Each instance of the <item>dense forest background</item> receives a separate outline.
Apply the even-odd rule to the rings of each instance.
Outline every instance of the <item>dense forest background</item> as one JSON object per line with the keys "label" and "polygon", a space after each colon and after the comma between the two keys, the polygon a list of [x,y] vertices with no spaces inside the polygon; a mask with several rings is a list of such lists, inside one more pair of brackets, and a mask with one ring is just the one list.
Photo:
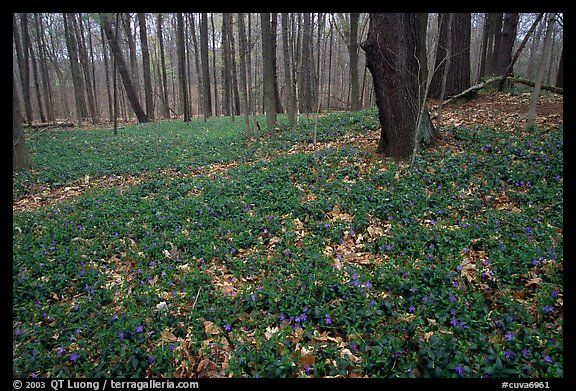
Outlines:
{"label": "dense forest background", "polygon": [[[245,110],[253,114],[264,113],[264,88],[267,75],[262,71],[264,62],[271,58],[276,112],[352,111],[375,105],[371,72],[367,71],[365,53],[361,48],[368,32],[368,13],[294,13],[276,14],[198,13],[13,13],[13,70],[23,121],[28,124],[37,123],[67,122],[87,125],[113,121],[115,92],[119,120],[127,122],[180,117],[185,119],[222,115],[237,116]],[[446,97],[456,94],[480,81],[503,72],[498,66],[501,57],[517,55],[512,72],[517,77],[534,80],[541,57],[546,61],[543,85],[562,86],[563,44],[562,14],[557,14],[553,28],[549,53],[544,57],[545,19],[539,13],[454,13],[450,45],[447,44],[447,14],[419,14],[420,26],[426,41],[421,77],[433,72],[435,78],[441,79],[447,47],[451,46],[452,52]],[[439,96],[440,84],[432,78],[430,97]],[[262,36],[271,38],[269,45],[263,46]],[[450,88],[452,75],[460,79]],[[262,15],[270,22],[263,25]]]}

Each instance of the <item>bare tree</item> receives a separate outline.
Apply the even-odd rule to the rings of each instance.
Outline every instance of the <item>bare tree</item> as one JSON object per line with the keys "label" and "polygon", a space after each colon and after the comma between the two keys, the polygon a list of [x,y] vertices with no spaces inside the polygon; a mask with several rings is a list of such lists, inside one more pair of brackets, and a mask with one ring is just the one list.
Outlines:
{"label": "bare tree", "polygon": [[260,13],[262,37],[261,36],[262,43],[263,83],[264,105],[264,110],[266,114],[267,124],[267,128],[269,132],[273,131],[277,123],[275,96],[274,92],[273,75],[272,46],[270,20],[270,13]]}
{"label": "bare tree", "polygon": [[20,108],[19,99],[17,93],[15,79],[13,75],[13,171],[24,169],[30,169],[32,165],[31,158],[26,144],[25,137],[22,126],[22,118]]}
{"label": "bare tree", "polygon": [[150,119],[154,118],[154,105],[152,85],[150,66],[150,59],[147,34],[146,19],[145,13],[138,13],[137,15],[138,19],[142,52],[142,58],[144,82],[145,99],[146,111],[147,115]]}
{"label": "bare tree", "polygon": [[552,34],[554,27],[555,13],[548,13],[546,33],[544,40],[544,49],[538,67],[538,72],[534,87],[532,91],[526,127],[528,129],[534,127],[536,113],[536,109],[541,88],[543,82],[547,59],[550,57],[550,50]]}
{"label": "bare tree", "polygon": [[118,43],[117,36],[114,32],[111,23],[107,14],[100,13],[101,21],[105,33],[111,50],[116,62],[117,68],[122,78],[125,91],[131,106],[135,113],[140,123],[149,122],[149,120],[141,105],[133,85],[130,74]]}
{"label": "bare tree", "polygon": [[177,23],[177,30],[176,37],[177,41],[178,65],[180,84],[181,100],[184,119],[184,122],[190,122],[190,112],[188,100],[187,75],[186,64],[185,60],[186,56],[184,33],[184,25],[182,13],[176,13]]}

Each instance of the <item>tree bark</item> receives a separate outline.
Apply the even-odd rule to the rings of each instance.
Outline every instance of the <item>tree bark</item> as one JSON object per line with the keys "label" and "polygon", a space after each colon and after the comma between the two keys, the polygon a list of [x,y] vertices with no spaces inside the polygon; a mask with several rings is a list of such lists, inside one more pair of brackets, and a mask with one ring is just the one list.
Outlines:
{"label": "tree bark", "polygon": [[[512,59],[512,52],[516,36],[516,31],[519,17],[519,13],[506,13],[504,17],[504,21],[502,30],[500,46],[500,51],[498,55],[497,69],[496,70],[498,75],[506,76],[507,71],[512,73],[512,69],[509,69]],[[498,90],[501,92],[505,84],[505,79],[501,80]]]}
{"label": "tree bark", "polygon": [[188,87],[186,69],[186,61],[185,63],[186,54],[184,38],[184,25],[182,13],[176,13],[177,23],[177,30],[176,35],[178,59],[178,65],[180,84],[181,101],[183,114],[184,122],[190,122],[190,113],[188,101]]}
{"label": "tree bark", "polygon": [[31,158],[26,144],[25,137],[22,126],[22,119],[19,101],[16,88],[16,83],[13,76],[13,171],[24,169],[30,169],[32,165]]}
{"label": "tree bark", "polygon": [[502,25],[503,13],[490,13],[489,40],[489,45],[487,57],[487,74],[484,76],[492,76],[497,74],[497,67],[498,57],[500,50],[501,38],[502,30]]}
{"label": "tree bark", "polygon": [[290,126],[294,126],[296,121],[296,105],[294,84],[292,76],[292,72],[290,60],[291,58],[290,53],[288,31],[289,33],[288,18],[288,14],[283,12],[281,16],[282,32],[283,64],[284,66],[284,75],[287,99],[287,113]]}
{"label": "tree bark", "polygon": [[[17,57],[17,61],[19,66],[22,91],[22,96],[24,105],[25,119],[26,123],[32,123],[33,117],[32,107],[30,93],[30,73],[28,59],[26,42],[21,41],[16,18],[16,14],[13,14],[13,30],[14,40]],[[21,25],[24,19],[28,17],[25,13],[21,15]],[[24,49],[21,47],[24,46]]]}
{"label": "tree bark", "polygon": [[261,13],[260,16],[261,21],[262,41],[263,84],[264,106],[264,110],[266,114],[267,125],[267,129],[270,133],[274,130],[277,121],[276,114],[276,108],[273,79],[272,45],[270,21],[270,13]]}
{"label": "tree bark", "polygon": [[200,30],[200,44],[201,66],[202,70],[203,92],[203,110],[205,119],[212,115],[211,92],[210,82],[209,63],[208,38],[208,22],[206,13],[201,13]]}
{"label": "tree bark", "polygon": [[239,57],[240,73],[239,88],[240,92],[242,113],[243,113],[245,124],[245,133],[247,140],[254,136],[251,131],[250,120],[250,110],[248,101],[247,74],[246,56],[247,52],[246,31],[245,33],[244,17],[244,13],[237,13],[237,21],[239,40]]}
{"label": "tree bark", "polygon": [[446,86],[446,96],[454,95],[470,87],[470,47],[471,25],[471,17],[470,13],[454,13],[452,24],[449,28],[448,21],[448,14],[441,14],[439,21],[440,37],[439,45],[436,55],[436,65],[434,74],[430,86],[429,97],[434,98],[439,98],[442,90],[442,76],[446,67],[447,51],[449,44],[447,38],[447,32],[450,27],[453,33],[451,36],[450,43],[453,53],[448,70]]}
{"label": "tree bark", "polygon": [[560,58],[557,72],[557,76],[555,86],[561,88],[563,88],[563,49],[562,49]]}
{"label": "tree bark", "polygon": [[358,35],[359,13],[350,13],[350,22],[349,45],[350,72],[351,84],[351,111],[358,111],[360,108],[360,92],[358,74]]}
{"label": "tree bark", "polygon": [[69,19],[70,16],[63,14],[64,20],[64,28],[70,63],[76,106],[76,111],[77,121],[80,125],[86,116],[86,109],[83,92],[84,90],[84,85],[82,77],[80,73],[76,40],[75,35],[71,30]]}
{"label": "tree bark", "polygon": [[117,68],[122,78],[125,91],[131,106],[135,113],[140,123],[149,122],[149,120],[140,103],[132,82],[127,66],[118,44],[117,38],[112,28],[108,15],[101,13],[101,20],[107,39],[116,62]]}
{"label": "tree bark", "polygon": [[48,67],[46,57],[46,44],[44,34],[44,30],[41,18],[38,12],[34,14],[38,49],[43,89],[44,99],[46,106],[47,121],[54,122],[55,120],[54,106],[51,91],[50,78],[48,74]]}
{"label": "tree bark", "polygon": [[144,80],[145,102],[147,115],[150,119],[154,119],[154,105],[152,85],[150,66],[150,57],[148,43],[145,13],[137,13],[139,25],[142,54],[143,72]]}
{"label": "tree bark", "polygon": [[163,17],[162,13],[158,13],[157,20],[157,33],[158,41],[160,52],[160,61],[162,77],[160,86],[162,91],[163,109],[163,114],[165,118],[170,118],[170,111],[168,97],[167,73],[166,66],[164,45],[163,32]]}
{"label": "tree bark", "polygon": [[528,129],[533,128],[534,126],[536,115],[536,109],[544,76],[547,60],[550,55],[550,49],[554,24],[554,20],[556,15],[555,13],[550,13],[546,16],[548,17],[547,26],[544,42],[543,54],[540,60],[538,68],[538,73],[534,88],[532,91],[526,127]]}
{"label": "tree bark", "polygon": [[273,72],[274,90],[276,106],[276,113],[283,113],[284,111],[280,97],[278,80],[277,71],[277,36],[278,14],[276,13],[271,13],[271,32],[272,54]]}
{"label": "tree bark", "polygon": [[[387,156],[403,159],[409,158],[413,150],[416,129],[421,106],[418,99],[419,93],[418,61],[414,53],[418,53],[418,46],[421,42],[416,14],[411,13],[371,13],[369,30],[367,40],[360,45],[366,52],[367,65],[372,75],[381,128],[381,133],[377,151]],[[424,110],[424,114],[419,131],[418,144],[429,145],[435,140],[434,129],[427,110]]]}

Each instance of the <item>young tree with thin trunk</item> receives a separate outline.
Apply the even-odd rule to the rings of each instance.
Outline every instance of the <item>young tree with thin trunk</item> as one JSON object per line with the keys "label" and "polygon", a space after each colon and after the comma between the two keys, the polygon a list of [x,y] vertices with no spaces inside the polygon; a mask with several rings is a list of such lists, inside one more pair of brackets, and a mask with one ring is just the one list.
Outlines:
{"label": "young tree with thin trunk", "polygon": [[29,52],[29,57],[32,67],[32,72],[34,79],[34,86],[40,119],[42,123],[46,123],[46,118],[44,112],[42,97],[40,86],[40,82],[38,68],[33,48],[28,25],[28,17],[23,18],[23,28],[24,42],[26,42],[27,47],[24,48]]}
{"label": "young tree with thin trunk", "polygon": [[84,82],[79,67],[78,53],[76,40],[70,20],[74,15],[63,14],[64,28],[66,40],[66,45],[68,49],[70,65],[70,69],[72,77],[76,106],[76,120],[80,125],[86,116],[86,107],[84,97]]}
{"label": "young tree with thin trunk", "polygon": [[537,78],[531,96],[526,128],[529,129],[534,127],[536,115],[536,110],[541,88],[543,81],[546,68],[546,62],[550,55],[550,50],[554,25],[555,13],[549,13],[547,16],[547,26],[544,41],[543,55],[541,56],[538,68]]}
{"label": "young tree with thin trunk", "polygon": [[272,53],[272,45],[270,21],[270,13],[261,13],[260,16],[261,21],[262,43],[262,65],[264,105],[264,110],[266,114],[267,124],[267,128],[269,132],[273,131],[276,125],[277,120],[276,113],[276,106],[274,90]]}
{"label": "young tree with thin trunk", "polygon": [[140,82],[138,69],[138,65],[136,45],[136,39],[132,31],[132,18],[130,13],[121,13],[122,23],[128,44],[128,48],[130,69],[130,73],[133,85],[138,98],[140,99],[141,90],[140,86]]}
{"label": "young tree with thin trunk", "polygon": [[75,15],[73,14],[70,16],[76,39],[75,39],[78,46],[78,52],[83,78],[83,84],[86,89],[86,95],[88,103],[88,108],[90,115],[93,124],[97,123],[98,119],[96,113],[95,99],[93,85],[91,82],[90,64],[88,58],[86,47],[84,43],[84,36],[81,28],[82,24],[77,22]]}
{"label": "young tree with thin trunk", "polygon": [[163,33],[163,14],[159,13],[157,17],[157,34],[158,42],[160,53],[161,70],[162,76],[160,84],[160,88],[162,92],[163,110],[163,114],[165,118],[170,118],[170,113],[168,97],[168,93],[167,74],[165,56],[164,44]]}
{"label": "young tree with thin trunk", "polygon": [[145,13],[137,13],[139,26],[142,55],[143,72],[144,80],[145,102],[147,115],[150,119],[154,118],[154,105],[152,85],[150,66],[150,59],[148,43],[146,21]]}
{"label": "young tree with thin trunk", "polygon": [[358,111],[360,108],[360,92],[358,74],[358,53],[358,28],[360,13],[350,13],[350,26],[349,41],[348,45],[349,49],[350,69],[351,87],[351,111]]}
{"label": "young tree with thin trunk", "polygon": [[250,139],[256,135],[251,133],[250,118],[250,109],[248,101],[247,74],[247,60],[246,62],[247,47],[246,34],[244,20],[244,13],[237,13],[237,21],[239,40],[239,59],[240,73],[239,88],[240,92],[242,113],[243,113],[245,124],[245,134],[247,139]]}
{"label": "young tree with thin trunk", "polygon": [[205,119],[212,115],[211,92],[210,82],[209,61],[208,38],[208,19],[206,13],[202,13],[200,23],[200,49],[202,73],[203,89],[203,111]]}
{"label": "young tree with thin trunk", "polygon": [[287,113],[290,126],[294,126],[296,121],[296,96],[292,74],[289,40],[288,31],[289,33],[288,18],[288,13],[281,13],[282,35],[283,60],[284,70],[284,75],[287,100]]}
{"label": "young tree with thin trunk", "polygon": [[497,74],[497,67],[498,57],[500,50],[501,39],[502,31],[502,27],[503,13],[490,13],[489,39],[487,53],[487,57],[486,61],[487,63],[485,76],[492,76]]}
{"label": "young tree with thin trunk", "polygon": [[188,122],[191,120],[188,99],[188,94],[186,68],[186,61],[185,63],[186,54],[184,36],[184,25],[182,12],[176,14],[177,22],[177,30],[176,35],[178,59],[178,66],[180,82],[180,87],[181,99],[184,122]]}
{"label": "young tree with thin trunk", "polygon": [[53,101],[46,57],[46,43],[42,21],[39,13],[34,14],[36,37],[38,52],[44,99],[46,110],[47,119],[50,123],[55,121],[54,105]]}
{"label": "young tree with thin trunk", "polygon": [[21,115],[19,99],[17,93],[15,79],[13,75],[13,171],[24,169],[30,169],[32,165],[31,158],[26,144]]}
{"label": "young tree with thin trunk", "polygon": [[103,27],[112,53],[115,59],[117,68],[122,78],[125,91],[131,106],[140,123],[149,122],[149,120],[141,105],[133,85],[130,74],[118,43],[117,36],[114,32],[111,23],[107,14],[100,13],[101,21]]}
{"label": "young tree with thin trunk", "polygon": [[[18,65],[20,73],[21,84],[25,115],[24,118],[27,123],[32,123],[33,117],[32,107],[30,93],[30,72],[28,58],[27,44],[21,41],[16,16],[16,14],[13,14],[13,33]],[[20,15],[21,21],[25,20],[27,17],[26,13]],[[20,26],[24,25],[22,21]]]}
{"label": "young tree with thin trunk", "polygon": [[[434,129],[427,110],[423,110],[420,122],[418,118],[421,113],[421,103],[419,99],[419,66],[417,58],[414,54],[419,52],[418,45],[422,44],[419,32],[417,16],[413,13],[371,13],[367,40],[363,42],[361,46],[366,52],[367,65],[372,75],[381,128],[381,133],[377,151],[387,156],[404,159],[409,158],[414,148],[415,132],[419,131],[416,144],[430,145],[435,139]],[[419,121],[420,128],[416,129]]]}
{"label": "young tree with thin trunk", "polygon": [[271,33],[272,51],[273,73],[274,86],[274,90],[276,105],[276,113],[284,113],[280,97],[278,81],[277,70],[277,36],[278,14],[276,13],[271,13]]}

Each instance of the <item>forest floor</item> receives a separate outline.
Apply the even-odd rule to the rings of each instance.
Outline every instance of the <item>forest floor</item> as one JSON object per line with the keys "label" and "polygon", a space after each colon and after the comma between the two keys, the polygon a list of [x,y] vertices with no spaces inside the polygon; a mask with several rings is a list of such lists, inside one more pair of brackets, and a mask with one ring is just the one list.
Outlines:
{"label": "forest floor", "polygon": [[[443,127],[485,127],[512,131],[522,129],[525,123],[529,107],[530,93],[506,93],[492,92],[477,95],[474,99],[461,103],[454,102],[443,107]],[[113,174],[92,178],[88,176],[63,186],[53,187],[47,186],[26,196],[19,197],[13,201],[13,211],[24,211],[46,206],[80,194],[84,191],[90,189],[133,185],[143,180],[143,174],[125,174],[117,175]],[[308,142],[295,144],[287,153],[310,151],[320,148],[349,146],[369,150],[373,150],[378,141],[379,133],[346,135],[336,140],[321,142],[316,146]],[[537,107],[537,115],[535,123],[536,127],[555,129],[563,124],[563,96],[555,94],[547,94],[540,97]],[[233,163],[222,164],[216,163],[206,167],[201,167],[197,173],[204,172],[210,172],[228,169]],[[438,105],[438,100],[429,100],[433,120],[435,121]]]}
{"label": "forest floor", "polygon": [[376,110],[333,113],[302,120],[291,130],[284,115],[279,117],[279,132],[248,143],[243,133],[243,122],[225,117],[126,125],[115,137],[109,129],[71,129],[30,133],[27,140],[36,169],[13,174],[13,333],[13,377],[225,377],[244,378],[267,377],[370,377],[375,378],[426,377],[563,378],[563,133],[561,97],[543,95],[536,128],[523,130],[528,96],[485,93],[475,101],[447,106],[444,112],[443,143],[419,152],[413,165],[375,154],[380,129]]}

